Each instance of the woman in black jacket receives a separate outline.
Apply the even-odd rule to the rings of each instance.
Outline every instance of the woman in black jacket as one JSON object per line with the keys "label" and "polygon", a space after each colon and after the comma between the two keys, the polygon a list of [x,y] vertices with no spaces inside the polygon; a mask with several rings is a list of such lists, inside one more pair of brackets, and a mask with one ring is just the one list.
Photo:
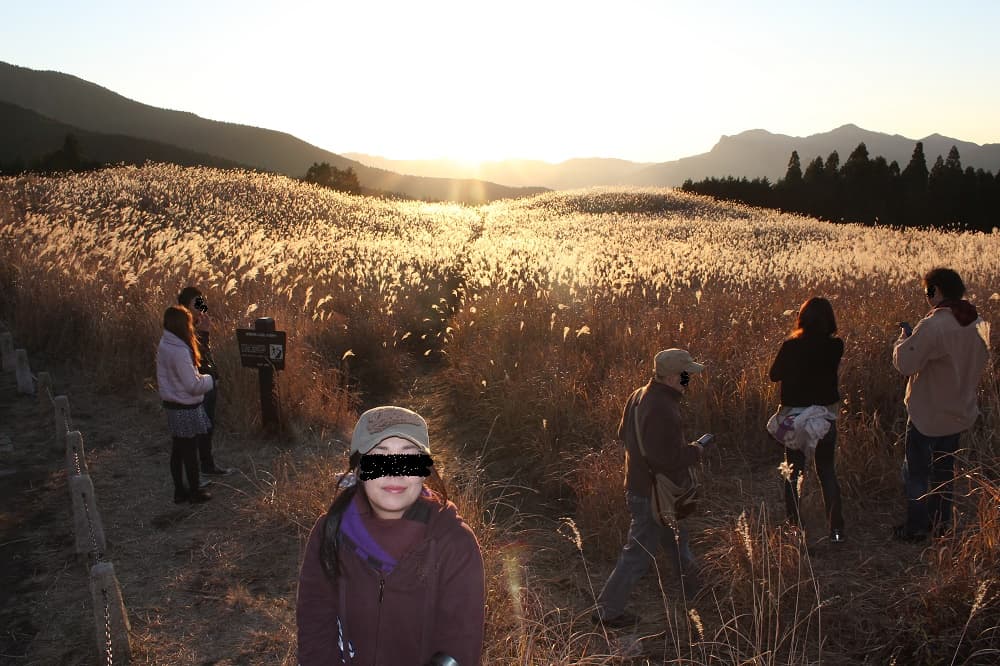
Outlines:
{"label": "woman in black jacket", "polygon": [[[826,435],[819,440],[815,453],[815,467],[822,489],[832,543],[841,543],[845,540],[840,491],[835,468],[836,420],[840,397],[838,389],[838,367],[844,351],[844,341],[836,336],[837,328],[832,306],[826,298],[814,297],[804,302],[800,308],[794,330],[783,343],[772,365],[769,373],[771,381],[780,381],[781,410],[794,413],[796,409],[817,406],[826,407],[830,428]],[[799,525],[799,484],[805,463],[804,451],[786,448],[786,462],[791,466],[791,474],[785,477],[784,490],[788,522]]]}

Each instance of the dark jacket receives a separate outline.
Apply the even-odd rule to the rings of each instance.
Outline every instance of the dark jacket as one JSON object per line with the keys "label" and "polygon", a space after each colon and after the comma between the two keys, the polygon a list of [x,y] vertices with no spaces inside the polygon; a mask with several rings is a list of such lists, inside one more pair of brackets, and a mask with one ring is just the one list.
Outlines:
{"label": "dark jacket", "polygon": [[843,339],[829,336],[807,336],[785,339],[771,367],[769,374],[771,381],[781,381],[780,400],[782,405],[792,407],[824,406],[839,402],[838,379],[838,367],[844,351]]}
{"label": "dark jacket", "polygon": [[[634,391],[626,403],[618,430],[618,439],[624,441],[626,454],[626,469],[625,484],[626,492],[645,497],[651,497],[650,467],[655,472],[664,473],[678,485],[686,482],[687,468],[700,462],[700,449],[696,445],[686,442],[682,430],[679,405],[681,393],[671,387],[652,380],[647,385]],[[647,456],[643,457],[636,437],[634,409],[638,410],[642,440]]]}
{"label": "dark jacket", "polygon": [[196,334],[199,350],[201,357],[201,364],[199,367],[199,373],[211,375],[214,379],[218,379],[219,375],[217,369],[211,350],[210,343],[210,331],[198,330]]}
{"label": "dark jacket", "polygon": [[[326,666],[334,664],[353,664],[359,666],[423,666],[435,652],[443,652],[457,660],[460,666],[479,666],[484,636],[485,588],[483,562],[477,540],[452,503],[442,504],[434,498],[420,497],[414,507],[426,520],[426,531],[386,576],[344,545],[339,548],[341,571],[334,584],[320,565],[320,543],[324,536],[326,516],[319,518],[310,535],[301,567],[297,600],[298,656],[300,666]],[[372,511],[361,493],[355,498],[362,513]],[[338,626],[343,630],[343,652],[338,645]]]}

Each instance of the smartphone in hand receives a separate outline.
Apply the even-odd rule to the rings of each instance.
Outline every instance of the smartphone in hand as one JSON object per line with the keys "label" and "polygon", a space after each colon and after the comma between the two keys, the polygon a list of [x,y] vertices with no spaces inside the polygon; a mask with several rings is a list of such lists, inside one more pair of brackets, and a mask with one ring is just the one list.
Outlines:
{"label": "smartphone in hand", "polygon": [[704,447],[710,443],[714,438],[714,434],[706,433],[699,437],[696,441]]}

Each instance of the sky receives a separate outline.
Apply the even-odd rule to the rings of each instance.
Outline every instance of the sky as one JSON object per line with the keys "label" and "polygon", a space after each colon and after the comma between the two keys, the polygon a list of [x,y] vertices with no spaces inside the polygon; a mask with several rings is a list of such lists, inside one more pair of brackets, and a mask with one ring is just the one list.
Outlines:
{"label": "sky", "polygon": [[979,144],[1000,142],[1000,1],[841,1],[836,3],[716,1],[462,0],[375,0],[310,2],[179,0],[167,2],[0,0],[0,62],[72,74],[146,104],[196,113],[202,117],[284,131],[335,153],[356,152],[399,159],[447,158],[462,161],[536,159],[554,162],[576,157],[608,157],[658,163],[709,151],[721,137],[756,128],[796,137],[825,132],[850,122],[865,129],[917,139],[936,133]]}

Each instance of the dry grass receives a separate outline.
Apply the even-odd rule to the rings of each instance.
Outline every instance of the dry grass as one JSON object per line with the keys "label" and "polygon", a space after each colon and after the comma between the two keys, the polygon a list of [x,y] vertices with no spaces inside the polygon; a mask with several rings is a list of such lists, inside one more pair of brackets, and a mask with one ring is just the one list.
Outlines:
{"label": "dry grass", "polygon": [[[232,613],[275,605],[281,628],[247,630],[247,642],[291,664],[289,598],[294,589],[294,557],[269,558],[275,544],[296,544],[331,499],[332,477],[343,464],[341,449],[330,443],[348,428],[358,406],[385,399],[420,400],[414,377],[433,370],[436,420],[455,474],[457,501],[482,541],[489,576],[486,663],[812,663],[817,662],[988,663],[1000,648],[997,584],[999,394],[995,359],[982,386],[983,420],[964,440],[960,532],[921,549],[889,543],[883,536],[899,511],[903,381],[890,367],[894,322],[922,316],[918,274],[937,264],[957,267],[970,286],[972,299],[988,321],[1000,321],[1000,236],[833,225],[662,190],[601,190],[555,194],[473,208],[351,197],[268,175],[147,165],[69,177],[0,179],[0,316],[31,349],[93,369],[115,368],[100,384],[129,395],[149,387],[161,313],[184,283],[204,286],[217,324],[215,351],[223,372],[222,428],[241,433],[252,431],[256,386],[225,339],[256,316],[271,315],[291,335],[287,370],[279,376],[285,431],[297,446],[248,468],[237,520],[259,538],[220,546],[217,560],[241,563],[212,596]],[[671,346],[687,347],[710,367],[695,383],[685,408],[690,436],[715,431],[720,453],[708,463],[704,514],[692,522],[696,548],[714,591],[692,606],[678,602],[666,571],[634,600],[647,619],[637,634],[605,635],[589,624],[589,610],[625,536],[620,447],[612,441],[625,396],[647,378],[654,351]],[[765,373],[799,303],[814,293],[831,298],[848,349],[842,367],[838,462],[851,542],[836,552],[823,540],[821,497],[808,482],[802,504],[808,539],[796,539],[776,528],[778,454],[761,430],[778,397]],[[174,635],[179,625],[159,608],[145,613],[139,637],[148,661],[185,656]],[[281,582],[257,589],[242,579],[252,565]]]}

